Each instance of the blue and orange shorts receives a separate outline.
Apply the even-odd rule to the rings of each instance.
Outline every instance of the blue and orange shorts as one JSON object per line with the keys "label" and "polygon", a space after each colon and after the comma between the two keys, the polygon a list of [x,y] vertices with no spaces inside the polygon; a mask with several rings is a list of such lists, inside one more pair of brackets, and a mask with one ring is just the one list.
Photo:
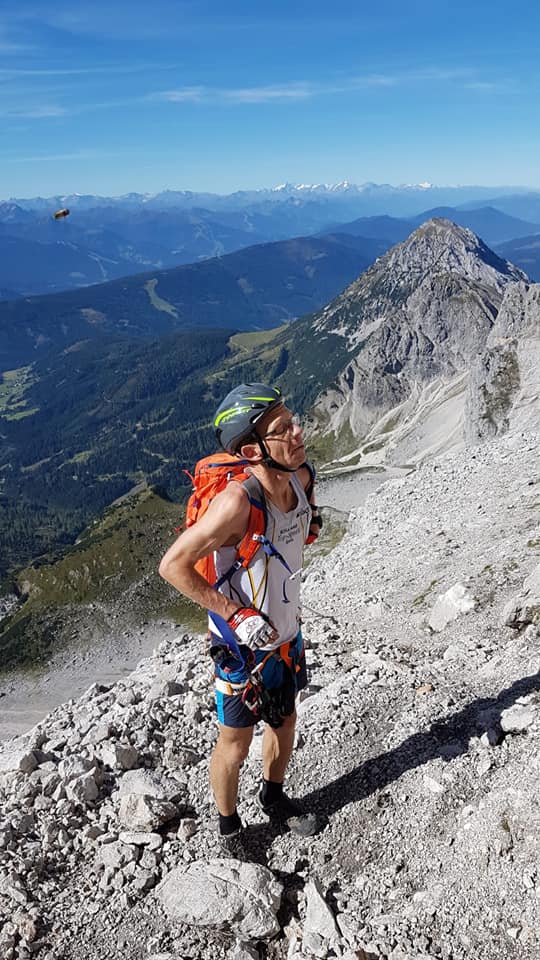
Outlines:
{"label": "blue and orange shorts", "polygon": [[[216,688],[215,695],[218,721],[226,727],[253,727],[258,721],[254,714],[242,701],[242,687],[247,681],[246,667],[240,664],[237,658],[231,654],[215,664],[215,677],[237,688],[238,692],[228,693]],[[300,630],[296,637],[287,644],[283,644],[265,663],[260,673],[263,683],[269,691],[283,685],[285,670],[292,669],[296,694],[307,686],[307,673],[303,639]],[[258,650],[254,654],[256,664],[262,662],[269,652]]]}

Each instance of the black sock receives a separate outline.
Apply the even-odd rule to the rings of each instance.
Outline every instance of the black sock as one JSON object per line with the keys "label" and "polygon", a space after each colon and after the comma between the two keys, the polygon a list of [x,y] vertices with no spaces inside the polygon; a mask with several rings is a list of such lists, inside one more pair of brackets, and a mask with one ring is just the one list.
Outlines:
{"label": "black sock", "polygon": [[242,828],[242,823],[236,810],[232,815],[223,815],[219,812],[219,830],[221,835],[228,835]]}
{"label": "black sock", "polygon": [[283,783],[279,783],[263,779],[263,785],[261,791],[261,800],[264,805],[272,804],[278,801],[283,795]]}

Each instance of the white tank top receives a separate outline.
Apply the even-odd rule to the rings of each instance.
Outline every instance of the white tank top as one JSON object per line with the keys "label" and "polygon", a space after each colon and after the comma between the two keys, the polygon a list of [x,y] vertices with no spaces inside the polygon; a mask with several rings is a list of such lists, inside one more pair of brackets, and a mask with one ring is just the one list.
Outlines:
{"label": "white tank top", "polygon": [[[247,568],[236,571],[231,578],[219,588],[222,593],[244,606],[254,607],[267,615],[278,632],[279,641],[262,649],[270,650],[294,638],[299,631],[300,605],[300,586],[304,544],[308,534],[311,512],[305,491],[296,474],[292,474],[290,482],[297,499],[297,505],[284,514],[266,497],[267,520],[266,535],[288,566],[277,557],[267,555],[261,547]],[[236,559],[237,551],[234,546],[221,547],[214,555],[217,579],[227,572]],[[209,629],[214,635],[222,636],[210,613],[209,618]]]}

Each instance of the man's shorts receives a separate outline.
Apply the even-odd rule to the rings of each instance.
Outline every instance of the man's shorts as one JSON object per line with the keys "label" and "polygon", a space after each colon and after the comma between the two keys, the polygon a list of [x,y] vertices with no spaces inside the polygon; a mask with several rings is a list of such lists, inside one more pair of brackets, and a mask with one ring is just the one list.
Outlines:
{"label": "man's shorts", "polygon": [[[257,723],[258,719],[242,700],[242,692],[235,694],[228,694],[216,689],[215,694],[218,719],[221,724],[230,727],[251,727]],[[307,673],[303,639],[300,631],[288,646],[287,653],[292,662],[292,671],[296,693],[307,687]],[[234,685],[242,685],[247,679],[246,669],[240,665],[238,660],[231,655],[215,666],[215,677]],[[268,659],[261,672],[263,683],[268,691],[283,685],[284,671],[289,669],[282,658],[277,653]],[[254,655],[256,663],[260,663],[269,652],[257,650]],[[294,712],[294,702],[290,712]]]}

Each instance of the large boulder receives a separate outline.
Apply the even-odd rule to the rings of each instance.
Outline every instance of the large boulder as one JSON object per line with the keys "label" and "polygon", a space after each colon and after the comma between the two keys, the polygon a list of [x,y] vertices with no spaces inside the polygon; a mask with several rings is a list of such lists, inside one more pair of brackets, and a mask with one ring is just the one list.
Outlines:
{"label": "large boulder", "polygon": [[178,815],[178,809],[174,804],[149,796],[142,796],[135,794],[128,794],[120,799],[118,814],[119,821],[128,831],[153,833]]}
{"label": "large boulder", "polygon": [[232,931],[239,939],[267,939],[277,934],[280,929],[277,914],[281,901],[282,887],[269,869],[257,864],[231,860],[214,859],[209,861],[195,861],[186,867],[179,867],[168,874],[158,887],[156,892],[170,918],[183,923]]}

